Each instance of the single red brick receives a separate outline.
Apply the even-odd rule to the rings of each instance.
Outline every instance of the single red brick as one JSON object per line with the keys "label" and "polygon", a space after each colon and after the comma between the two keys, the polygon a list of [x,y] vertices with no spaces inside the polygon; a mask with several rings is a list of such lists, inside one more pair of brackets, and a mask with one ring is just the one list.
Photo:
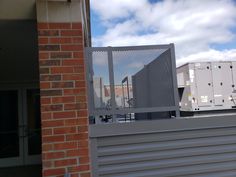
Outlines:
{"label": "single red brick", "polygon": [[40,89],[49,89],[50,87],[50,82],[40,82]]}
{"label": "single red brick", "polygon": [[[45,98],[41,97],[40,99],[40,103],[43,104],[51,104],[51,98]],[[40,84],[41,84],[41,83],[40,82]]]}
{"label": "single red brick", "polygon": [[53,159],[57,159],[65,157],[65,153],[62,151],[58,151],[60,152],[50,152],[44,153],[44,159],[49,159],[47,160]]}
{"label": "single red brick", "polygon": [[62,65],[69,66],[75,66],[82,65],[80,66],[84,67],[84,60],[82,59],[67,59],[69,60],[64,60],[62,61]]}
{"label": "single red brick", "polygon": [[76,133],[77,131],[76,127],[62,127],[58,128],[54,128],[53,133],[56,134],[65,134]]}
{"label": "single red brick", "polygon": [[82,44],[79,44],[75,45],[61,45],[61,50],[64,51],[78,51],[83,50],[83,48]]}
{"label": "single red brick", "polygon": [[65,168],[54,168],[52,169],[47,169],[43,170],[43,175],[44,177],[49,176],[64,175],[65,173]]}
{"label": "single red brick", "polygon": [[75,97],[73,96],[66,96],[62,97],[53,97],[52,99],[52,103],[71,103],[75,102]]}
{"label": "single red brick", "polygon": [[77,112],[77,116],[80,117],[87,117],[88,115],[88,110],[84,109],[85,110],[78,110]]}
{"label": "single red brick", "polygon": [[61,36],[82,36],[82,30],[77,29],[75,30],[61,30]]}
{"label": "single red brick", "polygon": [[40,76],[40,81],[60,81],[61,79],[61,75],[44,75]]}
{"label": "single red brick", "polygon": [[54,74],[71,73],[75,72],[74,71],[74,68],[72,67],[67,67],[63,66],[65,67],[55,67],[51,68],[51,73]]}
{"label": "single red brick", "polygon": [[83,102],[85,103],[82,102],[80,103],[78,103],[79,108],[80,110],[87,109],[87,103]]}
{"label": "single red brick", "polygon": [[85,81],[75,81],[75,87],[85,87],[86,85]]}
{"label": "single red brick", "polygon": [[53,146],[50,142],[50,144],[46,144],[43,142],[42,146],[42,150],[43,152],[47,152],[53,150]]}
{"label": "single red brick", "polygon": [[78,125],[88,125],[88,119],[86,118],[80,118],[78,121]]}
{"label": "single red brick", "polygon": [[53,166],[53,165],[52,161],[47,161],[43,160],[42,164],[43,168],[49,168]]}
{"label": "single red brick", "polygon": [[78,88],[74,89],[64,89],[64,95],[76,95],[74,94],[81,95],[85,95],[86,93],[85,92],[85,88]]}
{"label": "single red brick", "polygon": [[85,73],[84,66],[75,66],[74,69],[74,73],[82,73],[83,75],[84,71]]}
{"label": "single red brick", "polygon": [[72,29],[81,29],[82,31],[82,24],[80,23],[72,23]]}
{"label": "single red brick", "polygon": [[76,149],[78,147],[77,142],[65,142],[63,143],[58,143],[54,144],[54,150],[61,150],[72,149]]}
{"label": "single red brick", "polygon": [[42,129],[42,136],[52,135],[52,129],[48,128],[50,129]]}
{"label": "single red brick", "polygon": [[[88,126],[78,126],[77,129],[78,129],[78,133],[81,133],[88,132]],[[87,138],[88,138],[88,137],[87,136]]]}
{"label": "single red brick", "polygon": [[38,47],[40,52],[41,51],[59,51],[60,50],[60,46],[58,45],[40,45]]}
{"label": "single red brick", "polygon": [[82,118],[72,119],[65,120],[65,125],[67,126],[76,125],[85,126],[83,125],[88,125],[88,118],[86,117]]}
{"label": "single red brick", "polygon": [[77,163],[77,159],[67,159],[63,160],[56,160],[54,163],[55,167],[67,166],[76,165]]}
{"label": "single red brick", "polygon": [[71,150],[67,150],[66,152],[66,156],[69,157],[73,157],[81,155],[79,149],[75,149]]}
{"label": "single red brick", "polygon": [[82,140],[78,142],[78,148],[84,149],[88,148],[89,142],[88,144],[88,140]]}
{"label": "single red brick", "polygon": [[44,136],[42,137],[42,141],[47,143],[56,142],[63,142],[65,140],[64,135],[56,135],[58,136],[52,135],[54,136]]}
{"label": "single red brick", "polygon": [[48,112],[47,113],[43,112],[41,114],[41,119],[44,120],[48,120],[52,119],[52,113]]}
{"label": "single red brick", "polygon": [[52,88],[73,88],[74,87],[74,83],[72,82],[52,82]]}
{"label": "single red brick", "polygon": [[88,139],[88,134],[86,133],[82,133],[78,134],[70,134],[66,135],[66,141],[78,141],[76,140],[80,141],[78,140],[84,140]]}
{"label": "single red brick", "polygon": [[39,30],[38,33],[39,36],[59,36],[59,31],[57,30]]}
{"label": "single red brick", "polygon": [[56,104],[58,105],[41,105],[41,110],[42,112],[57,111],[62,111],[63,107],[61,104]]}
{"label": "single red brick", "polygon": [[49,23],[49,28],[52,29],[71,29],[71,23]]}
{"label": "single red brick", "polygon": [[[70,173],[70,177],[80,177],[80,172],[72,172],[74,173]],[[59,176],[62,177],[64,176]]]}
{"label": "single red brick", "polygon": [[52,120],[48,121],[42,121],[42,128],[50,127],[54,127],[63,126],[64,124],[64,120]]}
{"label": "single red brick", "polygon": [[[76,102],[86,102],[87,100],[86,96],[76,96]],[[76,87],[78,87],[77,84]],[[76,82],[77,82],[77,81],[76,80]],[[82,80],[82,82],[83,82],[83,81]]]}
{"label": "single red brick", "polygon": [[67,58],[71,58],[72,57],[72,53],[70,52],[51,52],[50,58],[51,56],[52,59],[59,58],[64,58],[62,59]]}
{"label": "single red brick", "polygon": [[87,164],[91,161],[90,160],[88,156],[81,156],[83,157],[79,157],[79,163],[82,164]]}
{"label": "single red brick", "polygon": [[72,40],[73,43],[76,44],[83,44],[83,38],[81,37],[73,37]]}
{"label": "single red brick", "polygon": [[70,111],[66,112],[57,112],[53,113],[53,117],[54,119],[63,118],[72,118],[76,117],[76,115],[75,111]]}
{"label": "single red brick", "polygon": [[48,23],[38,23],[37,25],[37,29],[41,30],[42,29],[48,29]]}
{"label": "single red brick", "polygon": [[40,93],[41,96],[61,96],[62,94],[62,90],[41,90]]}
{"label": "single red brick", "polygon": [[67,110],[75,110],[79,109],[79,105],[76,103],[72,103],[68,104],[64,104],[64,109]]}
{"label": "single red brick", "polygon": [[73,103],[71,104],[65,104],[64,107],[65,110],[77,110],[86,109],[87,108],[87,104],[85,103]]}
{"label": "single red brick", "polygon": [[70,173],[70,177],[80,177],[80,174],[76,173]]}
{"label": "single red brick", "polygon": [[61,62],[60,60],[40,60],[39,63],[40,66],[60,66]]}
{"label": "single red brick", "polygon": [[70,80],[85,80],[85,75],[83,74],[68,74],[66,75],[62,75],[62,80],[67,80],[65,81]]}
{"label": "single red brick", "polygon": [[41,44],[48,44],[48,40],[49,42],[48,38],[44,37],[40,37],[38,40],[38,43]]}
{"label": "single red brick", "polygon": [[40,72],[39,70],[40,74],[40,75],[45,74],[49,74],[50,72],[49,68],[40,68]]}
{"label": "single red brick", "polygon": [[84,55],[83,51],[76,51],[78,52],[73,52],[73,57],[75,58],[79,58],[84,59]]}
{"label": "single red brick", "polygon": [[78,125],[78,118],[72,118],[74,119],[69,119],[65,120],[65,126],[71,126]]}
{"label": "single red brick", "polygon": [[65,38],[50,38],[50,43],[53,44],[67,44],[72,43],[72,39],[67,37]]}
{"label": "single red brick", "polygon": [[49,53],[45,52],[41,52],[39,53],[39,57],[40,61],[42,59],[48,59],[49,57]]}
{"label": "single red brick", "polygon": [[88,171],[90,167],[88,166],[90,165],[78,165],[80,166],[73,167],[69,167],[68,170],[70,172],[75,172]]}
{"label": "single red brick", "polygon": [[91,177],[91,175],[88,171],[87,173],[82,173],[81,172],[80,177]]}

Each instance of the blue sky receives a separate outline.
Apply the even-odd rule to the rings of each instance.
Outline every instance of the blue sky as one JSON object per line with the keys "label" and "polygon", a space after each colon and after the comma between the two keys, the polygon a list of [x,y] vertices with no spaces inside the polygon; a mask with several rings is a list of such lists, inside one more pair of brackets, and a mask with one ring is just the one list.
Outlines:
{"label": "blue sky", "polygon": [[174,43],[176,48],[176,53],[177,65],[193,61],[232,60],[236,60],[236,3],[232,0],[209,0],[205,1],[193,0],[167,0],[163,1],[149,0],[91,0],[91,16],[92,38],[93,46],[115,46],[138,45],[144,45],[170,43]]}

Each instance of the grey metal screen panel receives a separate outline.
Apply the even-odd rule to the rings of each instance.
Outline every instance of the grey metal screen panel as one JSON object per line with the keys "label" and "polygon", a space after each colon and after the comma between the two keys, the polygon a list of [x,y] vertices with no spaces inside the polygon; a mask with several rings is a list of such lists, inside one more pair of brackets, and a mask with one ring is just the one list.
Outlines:
{"label": "grey metal screen panel", "polygon": [[[132,130],[135,128],[135,124],[128,125],[125,129],[130,129],[131,130],[124,133],[120,132],[114,133],[110,136],[105,134],[95,137],[91,137],[92,141],[96,141],[96,157],[92,156],[96,159],[96,177],[168,177],[177,176],[179,177],[188,176],[200,177],[205,176],[209,177],[222,176],[236,176],[236,128],[235,121],[232,119],[228,120],[228,125],[216,126],[218,125],[213,123],[214,119],[221,125],[222,120],[211,117],[205,121],[206,125],[204,129],[204,120],[199,119],[195,120],[176,120],[186,122],[182,124],[182,130],[180,124],[173,128],[159,121],[161,125],[157,128],[156,132],[151,130],[148,134],[148,128],[142,133],[137,132],[132,134]],[[188,122],[191,128],[185,129]],[[152,129],[150,125],[154,123],[152,120],[149,127]],[[117,130],[113,126],[113,132]]]}
{"label": "grey metal screen panel", "polygon": [[173,85],[172,74],[172,70],[170,54],[170,50],[169,49],[164,52],[156,59],[150,63],[144,68],[135,75],[132,77],[133,81],[134,95],[134,102],[136,107],[158,107],[171,106],[175,106],[175,100],[173,90],[176,90],[175,89]]}
{"label": "grey metal screen panel", "polygon": [[[167,116],[160,116],[155,114],[155,116],[163,118],[170,117],[170,112],[176,112],[172,115],[179,118],[179,102],[178,100],[175,57],[174,44],[169,44],[167,45],[141,46],[119,47],[104,47],[86,48],[87,83],[88,89],[89,111],[89,115],[98,122],[100,117],[103,118],[107,116],[112,117],[112,122],[119,122],[119,118],[128,114],[134,118],[136,113],[152,113],[153,115],[157,112],[168,114]],[[121,93],[122,82],[124,78],[128,78],[127,80],[142,69],[146,65],[148,65],[148,76],[152,76],[151,77],[135,84],[135,80],[134,83],[136,88],[129,82],[130,98],[127,100],[123,93]],[[135,105],[135,100],[138,95],[139,103]],[[95,78],[100,79],[102,84],[96,82]],[[144,93],[144,89],[148,95],[139,96]],[[128,106],[124,106],[124,101],[127,101]],[[147,79],[148,81],[148,85],[144,84]],[[159,92],[165,91],[164,94]],[[151,93],[148,89],[152,89]],[[132,96],[136,94],[136,98]],[[144,99],[147,101],[142,103]],[[163,76],[165,76],[164,81]]]}

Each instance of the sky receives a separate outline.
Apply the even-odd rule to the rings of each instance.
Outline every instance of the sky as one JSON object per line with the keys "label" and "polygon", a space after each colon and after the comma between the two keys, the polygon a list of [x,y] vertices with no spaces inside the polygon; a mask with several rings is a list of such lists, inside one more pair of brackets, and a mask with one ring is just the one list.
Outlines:
{"label": "sky", "polygon": [[177,66],[181,65],[188,62],[197,61],[211,61],[236,60],[236,1],[232,0],[158,0],[91,0],[91,16],[92,42],[93,47],[110,46],[150,45],[175,43],[176,60]]}

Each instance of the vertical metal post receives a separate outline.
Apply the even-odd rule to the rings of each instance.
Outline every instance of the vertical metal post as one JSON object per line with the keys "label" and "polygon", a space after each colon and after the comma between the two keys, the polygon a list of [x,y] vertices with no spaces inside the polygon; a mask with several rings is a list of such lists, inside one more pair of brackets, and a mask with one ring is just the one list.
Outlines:
{"label": "vertical metal post", "polygon": [[[130,98],[129,91],[129,87],[128,76],[127,79],[127,97],[128,97],[127,99],[129,102]],[[129,103],[129,107],[130,109],[130,105]]]}
{"label": "vertical metal post", "polygon": [[[113,113],[116,109],[115,93],[115,88],[114,75],[113,62],[112,47],[108,47],[108,58],[109,74],[110,87],[111,99],[111,103],[112,111]],[[114,122],[116,121],[115,114],[113,114],[112,117],[112,121]]]}
{"label": "vertical metal post", "polygon": [[123,108],[127,107],[125,105],[125,99],[124,88],[123,81],[121,85],[122,85],[122,90],[123,104]]}
{"label": "vertical metal post", "polygon": [[88,92],[87,91],[88,101],[88,107],[89,115],[92,115],[94,112],[94,96],[93,79],[93,75],[94,75],[93,71],[92,54],[93,51],[92,48],[86,48],[85,52],[86,60],[85,58],[86,70],[87,70],[86,73],[87,73],[86,76]]}
{"label": "vertical metal post", "polygon": [[[124,91],[125,93],[124,88],[124,83],[126,83],[127,87],[126,92],[127,90],[127,101],[129,101],[130,97],[129,92],[129,87],[128,76],[127,76],[122,80],[121,84],[122,82],[122,91],[123,101],[124,109],[126,107],[125,100],[125,95]],[[130,104],[128,102],[128,107],[130,108]]]}
{"label": "vertical metal post", "polygon": [[100,91],[99,89],[100,93],[99,92],[100,95],[100,105],[103,105],[103,91],[102,82],[102,78],[99,78],[99,87]]}
{"label": "vertical metal post", "polygon": [[176,66],[175,51],[174,45],[172,42],[170,45],[171,58],[172,72],[173,83],[174,95],[175,104],[176,108],[176,117],[180,117],[179,104],[179,98],[178,94],[177,90],[178,91],[177,81],[176,77],[177,78]]}
{"label": "vertical metal post", "polygon": [[91,163],[92,173],[92,177],[98,177],[98,157],[97,150],[98,152],[97,138],[90,138],[90,147]]}

